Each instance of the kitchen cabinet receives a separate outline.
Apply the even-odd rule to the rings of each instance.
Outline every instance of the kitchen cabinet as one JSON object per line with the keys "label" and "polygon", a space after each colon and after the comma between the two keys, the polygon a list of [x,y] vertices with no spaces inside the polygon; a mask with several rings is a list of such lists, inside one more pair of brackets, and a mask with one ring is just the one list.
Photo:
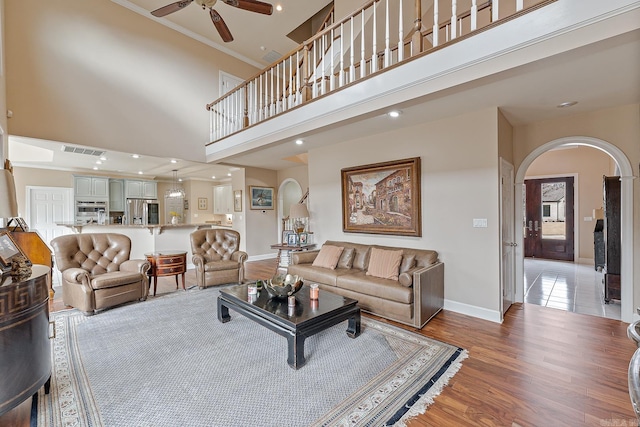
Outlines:
{"label": "kitchen cabinet", "polygon": [[125,180],[125,197],[128,198],[156,199],[157,199],[157,182],[153,181],[141,180]]}
{"label": "kitchen cabinet", "polygon": [[74,176],[74,192],[76,200],[97,200],[95,199],[107,200],[109,196],[109,187],[108,178],[87,176]]}
{"label": "kitchen cabinet", "polygon": [[109,179],[109,203],[110,211],[124,212],[125,208],[124,185],[124,180],[120,179]]}
{"label": "kitchen cabinet", "polygon": [[219,186],[214,186],[214,193],[213,197],[214,203],[214,214],[233,214],[233,202],[232,185],[221,185]]}

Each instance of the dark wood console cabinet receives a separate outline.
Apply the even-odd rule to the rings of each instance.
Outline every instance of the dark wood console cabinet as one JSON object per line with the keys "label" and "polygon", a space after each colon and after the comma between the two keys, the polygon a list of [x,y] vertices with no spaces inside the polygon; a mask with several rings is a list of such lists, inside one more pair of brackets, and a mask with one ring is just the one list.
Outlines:
{"label": "dark wood console cabinet", "polygon": [[19,281],[5,274],[0,281],[0,416],[12,409],[34,394],[44,385],[47,393],[51,374],[51,347],[49,335],[49,310],[48,306],[49,296],[48,278],[50,273],[49,267],[37,264],[32,266],[32,275]]}
{"label": "dark wood console cabinet", "polygon": [[621,263],[620,259],[621,253],[621,245],[620,241],[621,229],[620,217],[621,189],[620,176],[603,177],[604,213],[604,238],[605,242],[604,293],[604,297],[605,303],[609,303],[613,299],[620,300],[621,296],[621,288],[620,284],[621,278]]}

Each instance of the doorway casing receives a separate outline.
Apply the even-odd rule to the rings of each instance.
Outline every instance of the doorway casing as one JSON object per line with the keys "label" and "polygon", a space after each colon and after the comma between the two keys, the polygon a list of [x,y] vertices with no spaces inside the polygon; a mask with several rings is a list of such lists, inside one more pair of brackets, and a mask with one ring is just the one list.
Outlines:
{"label": "doorway casing", "polygon": [[[631,164],[624,152],[614,145],[603,140],[590,137],[575,136],[557,139],[546,143],[535,149],[526,156],[518,168],[515,179],[515,224],[522,224],[524,220],[522,193],[526,171],[534,160],[542,154],[554,148],[567,145],[581,145],[599,149],[611,156],[617,164],[620,171],[621,183],[621,315],[621,321],[630,323],[634,320],[633,299],[633,285],[634,281],[633,260],[634,253],[633,242],[633,182],[635,178]],[[516,233],[515,238],[517,243],[516,250],[516,301],[524,302],[524,236],[522,227],[515,226]]]}

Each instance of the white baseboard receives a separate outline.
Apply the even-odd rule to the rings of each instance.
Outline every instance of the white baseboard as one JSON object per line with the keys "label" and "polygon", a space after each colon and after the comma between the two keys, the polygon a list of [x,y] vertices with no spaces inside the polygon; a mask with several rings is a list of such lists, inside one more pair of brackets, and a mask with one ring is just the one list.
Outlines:
{"label": "white baseboard", "polygon": [[499,311],[491,310],[458,302],[445,299],[444,304],[444,309],[466,315],[490,321],[497,323],[502,323],[502,317]]}
{"label": "white baseboard", "polygon": [[248,257],[247,261],[259,261],[264,260],[273,259],[277,257],[277,254],[273,253],[269,253],[269,254],[256,255],[252,255]]}

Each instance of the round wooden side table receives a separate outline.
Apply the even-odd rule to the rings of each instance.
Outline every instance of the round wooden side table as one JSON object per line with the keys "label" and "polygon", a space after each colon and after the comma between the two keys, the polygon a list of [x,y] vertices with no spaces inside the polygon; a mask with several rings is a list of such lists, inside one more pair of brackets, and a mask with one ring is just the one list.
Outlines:
{"label": "round wooden side table", "polygon": [[149,271],[149,276],[153,278],[153,295],[156,296],[157,284],[157,278],[159,277],[175,275],[176,283],[176,289],[178,289],[178,275],[182,274],[182,284],[183,290],[186,290],[185,283],[186,261],[187,252],[183,251],[165,250],[161,251],[156,251],[152,253],[146,253],[145,256],[151,264],[151,267]]}

